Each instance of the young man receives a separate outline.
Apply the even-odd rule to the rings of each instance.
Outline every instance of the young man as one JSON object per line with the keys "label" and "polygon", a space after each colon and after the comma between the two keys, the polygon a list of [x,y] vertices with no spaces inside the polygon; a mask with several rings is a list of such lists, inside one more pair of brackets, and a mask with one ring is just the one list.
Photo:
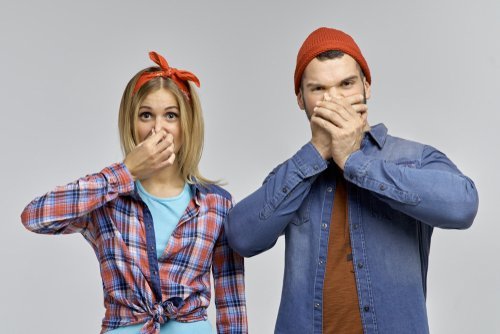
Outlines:
{"label": "young man", "polygon": [[254,256],[272,247],[283,233],[286,241],[285,272],[282,296],[275,332],[284,334],[327,333],[379,333],[416,334],[429,332],[425,305],[428,258],[433,228],[464,229],[470,227],[477,212],[478,196],[473,182],[461,173],[445,155],[430,146],[390,136],[383,124],[368,126],[366,101],[370,96],[371,77],[367,63],[354,40],[342,31],[321,27],[310,34],[298,52],[295,74],[295,90],[300,108],[305,110],[311,126],[312,139],[292,157],[273,170],[259,189],[236,205],[230,212],[225,223],[226,232],[231,246],[243,256]]}

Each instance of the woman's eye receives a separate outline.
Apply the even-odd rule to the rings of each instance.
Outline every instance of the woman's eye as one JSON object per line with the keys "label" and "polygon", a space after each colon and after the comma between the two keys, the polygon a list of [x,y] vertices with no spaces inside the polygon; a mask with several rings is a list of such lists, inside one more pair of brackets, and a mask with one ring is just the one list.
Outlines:
{"label": "woman's eye", "polygon": [[165,117],[170,120],[176,119],[178,116],[177,114],[173,112],[168,112],[170,113],[167,113]]}
{"label": "woman's eye", "polygon": [[142,119],[150,119],[151,117],[151,113],[149,112],[143,112],[139,114],[139,117]]}

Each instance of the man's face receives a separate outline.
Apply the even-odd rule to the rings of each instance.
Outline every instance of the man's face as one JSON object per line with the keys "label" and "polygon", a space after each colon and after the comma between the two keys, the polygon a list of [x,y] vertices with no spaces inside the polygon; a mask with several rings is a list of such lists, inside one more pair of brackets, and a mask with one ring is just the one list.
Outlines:
{"label": "man's face", "polygon": [[302,79],[301,88],[297,97],[297,101],[301,109],[306,111],[309,120],[317,101],[323,100],[325,92],[332,97],[340,98],[351,96],[357,94],[363,94],[366,100],[370,98],[370,85],[362,75],[360,68],[354,59],[346,53],[342,57],[338,58],[323,60],[319,60],[315,58],[308,64],[304,71]]}

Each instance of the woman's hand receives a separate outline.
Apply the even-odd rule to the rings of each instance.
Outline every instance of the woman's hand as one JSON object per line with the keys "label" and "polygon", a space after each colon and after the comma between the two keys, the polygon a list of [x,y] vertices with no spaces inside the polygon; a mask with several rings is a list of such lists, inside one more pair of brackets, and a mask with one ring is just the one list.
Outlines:
{"label": "woman's hand", "polygon": [[173,165],[175,158],[173,136],[164,130],[155,133],[152,129],[152,134],[149,136],[132,150],[124,159],[124,163],[132,175],[135,181],[147,178],[158,170]]}

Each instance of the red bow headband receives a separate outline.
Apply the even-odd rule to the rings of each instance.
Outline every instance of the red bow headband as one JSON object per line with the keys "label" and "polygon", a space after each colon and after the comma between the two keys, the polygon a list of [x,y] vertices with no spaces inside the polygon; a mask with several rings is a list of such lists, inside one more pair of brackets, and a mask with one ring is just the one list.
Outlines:
{"label": "red bow headband", "polygon": [[148,72],[144,72],[139,78],[136,84],[133,92],[134,94],[147,82],[152,79],[156,77],[160,77],[169,78],[175,82],[178,87],[189,99],[190,97],[188,86],[188,81],[192,81],[200,88],[200,83],[198,78],[194,74],[190,72],[170,67],[164,57],[153,51],[149,53],[150,59],[156,63],[160,67],[160,71]]}

